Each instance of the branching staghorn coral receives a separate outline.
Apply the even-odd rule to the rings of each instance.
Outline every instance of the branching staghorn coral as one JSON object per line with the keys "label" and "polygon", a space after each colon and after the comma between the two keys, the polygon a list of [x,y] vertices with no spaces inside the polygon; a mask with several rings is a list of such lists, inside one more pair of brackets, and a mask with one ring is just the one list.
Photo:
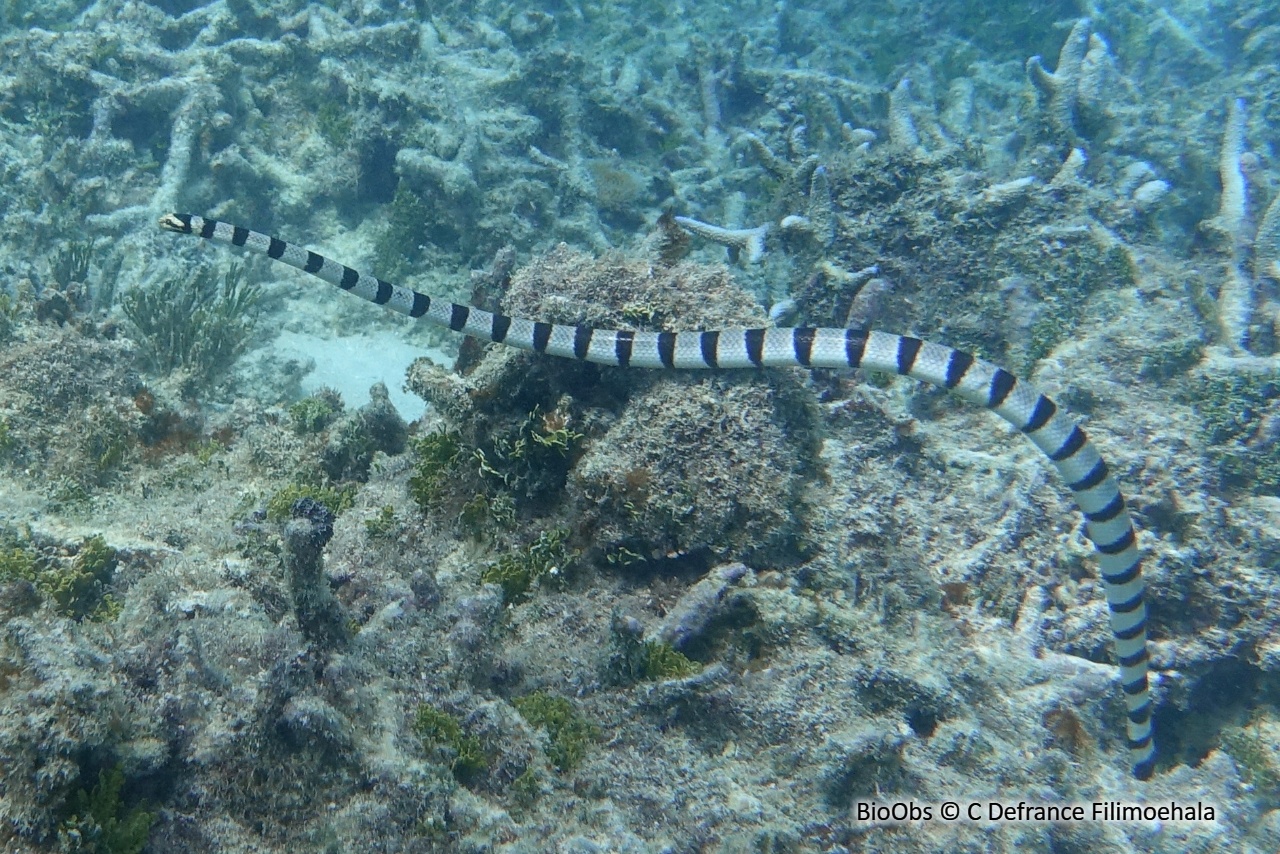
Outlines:
{"label": "branching staghorn coral", "polygon": [[[1246,159],[1252,157],[1246,151],[1246,108],[1243,99],[1233,97],[1228,103],[1218,165],[1221,188],[1220,204],[1216,215],[1202,224],[1202,228],[1216,235],[1225,245],[1227,257],[1216,301],[1219,338],[1235,368],[1249,369],[1252,357],[1251,325],[1255,320],[1258,278],[1276,276],[1275,262],[1280,226],[1280,215],[1274,202],[1263,215],[1261,224],[1254,230],[1250,215],[1250,185],[1245,167]],[[1252,366],[1257,369],[1273,371],[1270,361],[1264,360]]]}
{"label": "branching staghorn coral", "polygon": [[1055,189],[1065,189],[1077,186],[1080,181],[1080,175],[1087,162],[1087,157],[1082,149],[1078,147],[1073,147],[1059,169],[1049,183],[1049,187]]}
{"label": "branching staghorn coral", "polygon": [[776,155],[759,136],[753,133],[747,132],[738,136],[735,142],[735,146],[744,145],[752,151],[760,162],[761,166],[771,175],[778,180],[788,180],[794,171],[794,167],[783,157]]}
{"label": "branching staghorn coral", "polygon": [[1222,188],[1218,213],[1213,222],[1213,227],[1220,231],[1231,241],[1234,254],[1247,242],[1244,232],[1247,216],[1247,185],[1242,166],[1241,159],[1245,152],[1245,133],[1246,113],[1243,99],[1231,98],[1228,102],[1218,165],[1218,169]]}
{"label": "branching staghorn coral", "polygon": [[765,238],[769,231],[768,223],[753,228],[739,229],[726,228],[702,222],[688,217],[676,216],[674,221],[693,235],[727,246],[733,258],[742,257],[747,263],[752,264],[759,262],[765,254]]}
{"label": "branching staghorn coral", "polygon": [[846,122],[841,125],[841,135],[844,142],[855,154],[862,155],[867,153],[877,138],[875,132],[867,128],[855,127]]}
{"label": "branching staghorn coral", "polygon": [[807,209],[807,217],[811,225],[813,234],[823,248],[830,248],[836,239],[837,225],[833,202],[829,170],[820,164],[813,172],[810,181]]}
{"label": "branching staghorn coral", "polygon": [[1046,101],[1046,112],[1049,123],[1055,132],[1071,140],[1078,136],[1077,120],[1078,110],[1081,100],[1081,83],[1082,69],[1090,40],[1090,20],[1082,17],[1072,28],[1060,51],[1055,70],[1050,72],[1044,68],[1040,55],[1027,59],[1026,68],[1029,76]]}
{"label": "branching staghorn coral", "polygon": [[156,79],[137,82],[101,72],[91,72],[91,79],[100,91],[93,105],[93,124],[87,148],[105,152],[120,141],[111,135],[113,125],[125,124],[135,115],[162,112],[169,113],[171,124],[159,176],[159,185],[144,203],[124,204],[107,213],[89,215],[89,223],[101,228],[114,228],[142,217],[149,217],[171,205],[188,182],[193,160],[198,160],[201,131],[230,117],[217,111],[222,102],[220,91],[201,61],[182,66],[173,56],[161,54],[150,58],[165,72]]}
{"label": "branching staghorn coral", "polygon": [[834,208],[829,171],[825,165],[819,165],[811,171],[804,215],[792,214],[782,218],[778,223],[779,230],[786,234],[803,234],[809,236],[823,249],[829,249],[835,241],[837,230],[836,214]]}
{"label": "branching staghorn coral", "polygon": [[968,200],[970,212],[980,212],[992,209],[1004,207],[1029,194],[1041,184],[1035,176],[1025,176],[1020,178],[1002,182],[988,186]]}
{"label": "branching staghorn coral", "polygon": [[914,150],[920,147],[920,140],[911,111],[910,79],[903,77],[891,91],[889,97],[888,136],[891,144],[909,150]]}
{"label": "branching staghorn coral", "polygon": [[1245,228],[1248,201],[1245,178],[1241,166],[1241,158],[1244,154],[1245,110],[1243,100],[1236,98],[1229,102],[1219,161],[1219,173],[1222,185],[1220,208],[1214,224],[1229,240],[1231,255],[1219,293],[1218,306],[1222,336],[1227,347],[1237,355],[1247,350],[1249,325],[1253,300],[1253,285],[1243,268],[1243,253],[1246,246]]}
{"label": "branching staghorn coral", "polygon": [[1276,195],[1265,211],[1258,228],[1254,243],[1253,272],[1255,280],[1264,277],[1280,281],[1280,194]]}

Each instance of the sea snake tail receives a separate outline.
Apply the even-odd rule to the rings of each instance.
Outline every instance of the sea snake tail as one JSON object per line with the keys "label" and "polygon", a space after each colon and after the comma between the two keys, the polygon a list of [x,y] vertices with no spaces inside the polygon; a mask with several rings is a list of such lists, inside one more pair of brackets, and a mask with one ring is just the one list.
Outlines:
{"label": "sea snake tail", "polygon": [[1144,781],[1152,776],[1155,758],[1148,679],[1145,592],[1134,528],[1117,484],[1084,431],[1046,396],[1001,368],[958,350],[911,337],[870,330],[802,327],[666,332],[615,331],[534,321],[493,313],[431,297],[360,272],[306,249],[242,227],[192,215],[170,213],[160,217],[161,228],[260,252],[378,305],[474,337],[550,355],[624,367],[683,369],[742,368],[780,366],[852,368],[903,375],[946,389],[965,400],[991,410],[1025,434],[1047,456],[1067,484],[1086,519],[1085,533],[1097,549],[1127,709],[1127,737],[1133,774]]}

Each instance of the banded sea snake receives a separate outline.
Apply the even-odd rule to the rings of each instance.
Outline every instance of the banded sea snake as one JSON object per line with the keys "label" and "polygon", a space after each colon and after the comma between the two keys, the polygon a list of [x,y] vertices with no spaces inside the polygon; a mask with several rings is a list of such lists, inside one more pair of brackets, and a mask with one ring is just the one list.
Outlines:
{"label": "banded sea snake", "polygon": [[161,228],[259,252],[388,309],[470,336],[544,354],[614,366],[665,369],[721,369],[787,366],[863,369],[907,376],[948,390],[964,400],[991,410],[1024,434],[1048,457],[1071,491],[1086,520],[1085,533],[1097,550],[1127,709],[1127,740],[1133,774],[1144,781],[1152,776],[1155,758],[1148,679],[1145,590],[1134,528],[1118,486],[1084,431],[1046,396],[1003,369],[964,352],[911,337],[871,330],[803,327],[670,332],[616,331],[533,321],[489,312],[435,298],[382,280],[285,241],[235,225],[188,214],[169,213],[159,219]]}

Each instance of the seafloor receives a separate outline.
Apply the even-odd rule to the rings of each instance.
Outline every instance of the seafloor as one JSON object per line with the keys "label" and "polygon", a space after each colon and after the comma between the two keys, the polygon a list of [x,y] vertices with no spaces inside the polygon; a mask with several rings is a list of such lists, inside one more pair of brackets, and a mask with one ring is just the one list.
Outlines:
{"label": "seafloor", "polygon": [[[1279,6],[1255,2],[936,3],[430,2],[425,0],[7,1],[0,8],[0,835],[4,852],[1191,852],[1280,850],[1280,315]],[[537,319],[664,331],[753,324],[868,325],[969,349],[1036,382],[1084,422],[1125,490],[1146,558],[1159,764],[1149,783],[1130,777],[1107,612],[1081,518],[1047,460],[996,417],[904,379],[808,370],[663,373],[588,366],[455,340],[266,261],[158,230],[156,217],[176,209],[265,230],[425,292]],[[1213,821],[860,821],[858,803],[915,805],[1117,803],[1212,806]],[[738,233],[709,240],[675,225],[670,214],[739,230],[767,225],[762,249]]]}

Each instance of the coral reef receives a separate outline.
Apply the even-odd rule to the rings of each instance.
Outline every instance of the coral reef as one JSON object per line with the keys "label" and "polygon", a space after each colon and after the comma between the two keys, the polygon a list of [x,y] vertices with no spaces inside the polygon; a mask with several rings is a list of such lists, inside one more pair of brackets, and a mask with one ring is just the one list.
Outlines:
{"label": "coral reef", "polygon": [[[1278,401],[1280,205],[1274,151],[1280,13],[1264,4],[578,3],[234,0],[211,2],[0,3],[0,220],[0,849],[19,851],[937,851],[1278,851],[1277,801]],[[880,327],[964,347],[1028,375],[1084,419],[1125,488],[1147,558],[1161,765],[1147,785],[1126,779],[1105,612],[1080,524],[1038,460],[983,416],[902,381],[803,371],[663,377],[530,357],[416,329],[250,261],[242,270],[154,232],[156,214],[188,208],[269,230],[422,290],[540,320],[662,331],[774,323]],[[1213,824],[869,825],[856,820],[856,801],[1203,802],[1219,810]],[[356,362],[332,337],[350,332],[381,362],[384,341],[429,353],[402,379],[430,406],[412,425],[390,404],[398,367],[362,408],[302,387],[311,357]],[[294,358],[271,349],[282,332],[325,344]]]}
{"label": "coral reef", "polygon": [[320,468],[328,479],[335,482],[366,481],[376,454],[398,455],[405,450],[408,439],[408,426],[390,401],[388,390],[384,384],[379,383],[370,388],[370,401],[347,417],[340,419],[334,425],[320,454]]}
{"label": "coral reef", "polygon": [[[613,388],[583,386],[584,374],[594,376],[598,369],[540,362],[528,370],[529,358],[494,349],[460,378],[423,364],[410,373],[409,387],[439,407],[451,432],[474,451],[432,449],[428,469],[416,475],[415,494],[437,496],[443,477],[464,478],[451,488],[473,496],[478,486],[513,496],[518,510],[536,505],[539,516],[560,501],[574,517],[569,544],[591,560],[624,550],[644,561],[705,560],[709,555],[793,557],[804,527],[797,509],[806,468],[812,464],[812,414],[798,385],[784,375],[770,375],[762,383],[746,377],[685,378],[657,383],[646,377],[614,377]],[[730,289],[725,271],[683,263],[661,269],[642,259],[609,258],[601,262],[562,248],[515,274],[503,303],[514,314],[603,326],[636,325],[648,327],[749,325],[759,311]],[[511,421],[512,401],[566,414],[551,423],[536,417],[535,446],[550,452],[533,458],[519,452],[519,438],[527,422]],[[555,434],[569,417],[581,432],[572,449]],[[694,482],[702,484],[695,496],[687,487]]]}

